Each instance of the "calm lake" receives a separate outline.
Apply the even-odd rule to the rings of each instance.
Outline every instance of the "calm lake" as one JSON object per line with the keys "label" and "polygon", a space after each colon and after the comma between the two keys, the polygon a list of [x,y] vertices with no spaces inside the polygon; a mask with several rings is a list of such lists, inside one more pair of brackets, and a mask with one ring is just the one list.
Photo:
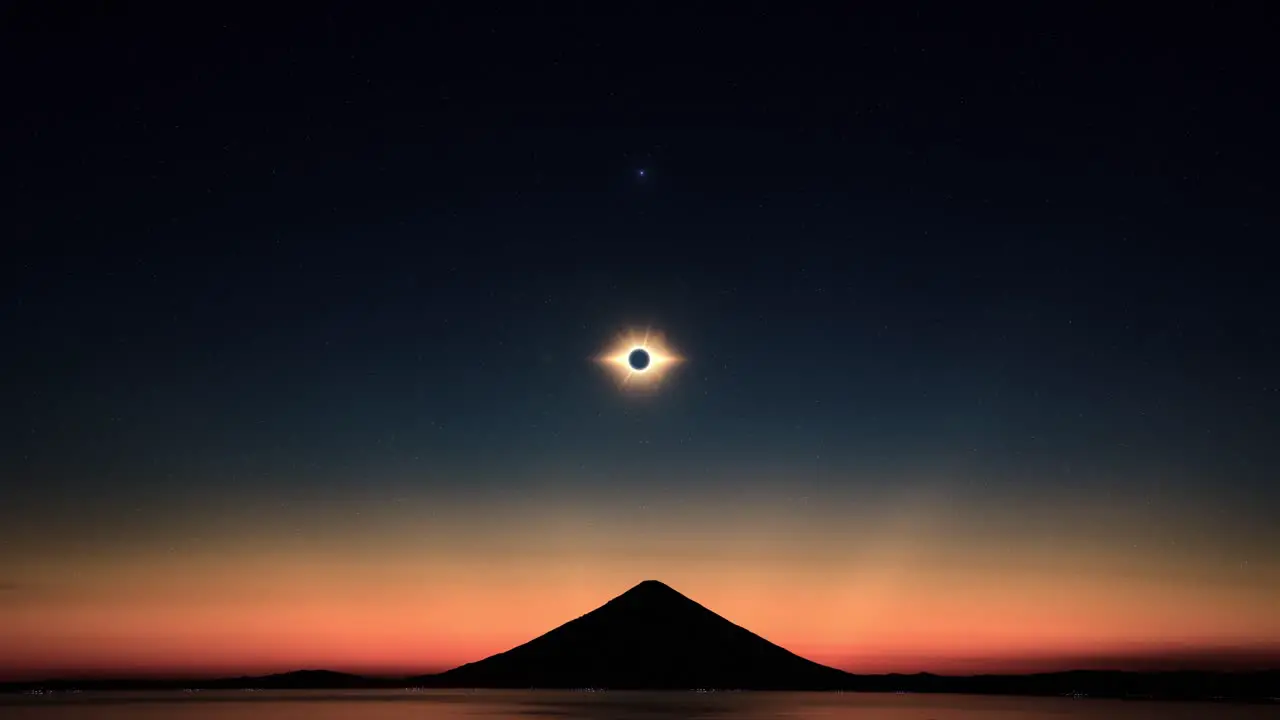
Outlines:
{"label": "calm lake", "polygon": [[677,718],[873,720],[1241,720],[1280,719],[1280,706],[1144,702],[1057,698],[1027,698],[944,695],[772,693],[701,693],[460,691],[240,692],[83,694],[54,696],[0,696],[0,716],[10,720],[159,720],[391,720],[431,718],[437,720],[498,718],[608,720]]}

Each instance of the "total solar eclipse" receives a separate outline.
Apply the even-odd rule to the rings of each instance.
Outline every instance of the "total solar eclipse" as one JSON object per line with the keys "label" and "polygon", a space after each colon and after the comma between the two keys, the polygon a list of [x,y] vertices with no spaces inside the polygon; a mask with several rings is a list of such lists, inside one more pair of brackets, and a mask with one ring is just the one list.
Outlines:
{"label": "total solar eclipse", "polygon": [[631,369],[637,372],[643,372],[650,366],[651,360],[649,353],[643,348],[636,348],[629,353],[628,358],[628,364]]}
{"label": "total solar eclipse", "polygon": [[621,333],[612,344],[595,357],[595,362],[613,374],[620,388],[628,392],[656,390],[668,371],[684,360],[668,343],[659,331],[650,328],[628,330]]}

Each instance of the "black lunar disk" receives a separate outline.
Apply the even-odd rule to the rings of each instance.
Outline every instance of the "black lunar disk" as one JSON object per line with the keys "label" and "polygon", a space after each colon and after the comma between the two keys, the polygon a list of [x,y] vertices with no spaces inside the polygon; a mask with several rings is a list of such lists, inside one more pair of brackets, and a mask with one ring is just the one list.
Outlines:
{"label": "black lunar disk", "polygon": [[629,392],[642,392],[658,390],[668,373],[685,360],[667,344],[663,333],[652,328],[631,328],[621,331],[613,342],[592,359],[613,375],[620,389]]}
{"label": "black lunar disk", "polygon": [[649,354],[645,349],[637,348],[628,355],[628,364],[633,371],[644,371],[650,365],[651,359]]}

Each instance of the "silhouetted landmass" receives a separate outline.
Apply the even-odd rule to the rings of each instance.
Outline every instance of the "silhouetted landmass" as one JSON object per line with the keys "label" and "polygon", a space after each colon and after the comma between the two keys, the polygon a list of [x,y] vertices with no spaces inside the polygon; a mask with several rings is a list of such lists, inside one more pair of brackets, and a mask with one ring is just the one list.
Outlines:
{"label": "silhouetted landmass", "polygon": [[911,675],[852,676],[848,690],[875,692],[902,692],[1053,696],[1072,695],[1105,698],[1138,699],[1258,701],[1280,698],[1280,671],[1264,671],[1248,673],[1226,673],[1191,671],[1142,673],[1115,671],[1070,671],[1064,672],[1021,675],[940,676],[926,673]]}
{"label": "silhouetted landmass", "polygon": [[357,675],[324,670],[304,670],[257,677],[245,677],[215,680],[208,688],[238,689],[248,687],[263,689],[356,689],[388,686],[386,679],[365,677]]}
{"label": "silhouetted landmass", "polygon": [[942,676],[924,673],[912,675],[855,675],[807,660],[736,625],[658,581],[645,581],[599,608],[511,650],[439,674],[402,678],[368,677],[322,670],[307,670],[266,676],[200,680],[64,680],[0,684],[0,692],[137,690],[310,689],[447,688],[669,690],[711,689],[897,692],[1026,695],[1074,695],[1106,698],[1248,701],[1275,701],[1280,695],[1280,670],[1242,673],[1081,671],[1020,675]]}
{"label": "silhouetted landmass", "polygon": [[401,678],[369,677],[325,670],[303,670],[291,672],[261,676],[246,676],[210,679],[166,679],[144,678],[122,679],[60,679],[36,682],[0,684],[0,692],[23,692],[35,690],[53,691],[176,690],[231,690],[250,689],[269,690],[358,689],[405,688],[406,680]]}
{"label": "silhouetted landmass", "polygon": [[456,686],[502,688],[506,687],[649,689],[729,688],[785,690],[836,690],[846,683],[849,674],[800,657],[732,623],[658,581],[645,581],[599,608],[511,650],[447,671],[431,680]]}

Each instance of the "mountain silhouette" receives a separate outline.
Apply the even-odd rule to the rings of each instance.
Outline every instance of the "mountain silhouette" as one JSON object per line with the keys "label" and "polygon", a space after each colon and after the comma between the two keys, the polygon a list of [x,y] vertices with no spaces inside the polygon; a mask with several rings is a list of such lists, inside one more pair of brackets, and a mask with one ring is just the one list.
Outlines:
{"label": "mountain silhouette", "polygon": [[1280,670],[1241,672],[1184,671],[1170,672],[1076,671],[1022,675],[941,676],[928,673],[877,675],[855,675],[807,660],[736,625],[658,581],[644,581],[599,608],[511,650],[439,674],[410,677],[369,677],[325,670],[305,670],[271,675],[197,680],[124,678],[72,679],[0,683],[0,693],[122,690],[247,689],[507,688],[657,690],[723,689],[761,690],[822,690],[1022,695],[1061,695],[1140,699],[1275,702],[1280,695]]}
{"label": "mountain silhouette", "polygon": [[648,579],[598,608],[514,649],[430,677],[431,684],[458,687],[495,688],[732,689],[822,690],[845,687],[852,676],[842,671],[807,660],[727,620],[662,583]]}

